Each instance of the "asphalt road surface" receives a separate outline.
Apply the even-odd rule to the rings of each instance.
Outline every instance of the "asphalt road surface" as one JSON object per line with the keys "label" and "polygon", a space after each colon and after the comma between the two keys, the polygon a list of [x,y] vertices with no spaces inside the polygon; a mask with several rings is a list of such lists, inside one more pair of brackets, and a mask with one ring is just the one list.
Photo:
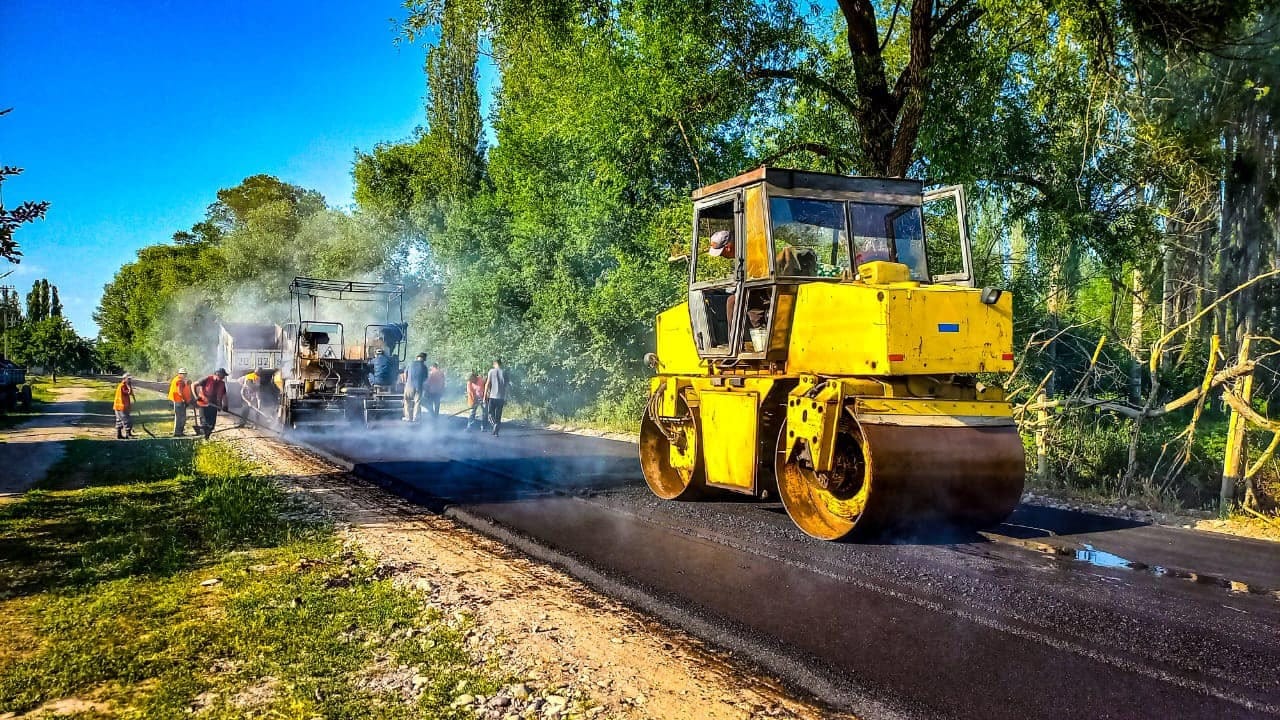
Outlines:
{"label": "asphalt road surface", "polygon": [[760,665],[821,702],[866,718],[1221,718],[1280,717],[1280,544],[1144,524],[1023,504],[1005,524],[973,535],[936,534],[857,544],[821,543],[795,529],[779,504],[727,499],[692,503],[661,502],[644,487],[634,444],[511,426],[498,438],[466,429],[459,418],[413,426],[391,421],[369,430],[353,428],[289,436],[368,478],[566,570],[597,587]]}
{"label": "asphalt road surface", "polygon": [[691,503],[661,502],[643,484],[634,444],[511,426],[499,438],[464,430],[462,421],[441,419],[438,425],[389,423],[373,429],[292,436],[372,479],[580,576],[589,583],[746,657],[829,705],[868,718],[1229,718],[1280,717],[1280,545],[1025,505],[1005,524],[979,534],[924,536],[865,544],[822,543],[808,538],[791,524],[780,504],[727,500]]}

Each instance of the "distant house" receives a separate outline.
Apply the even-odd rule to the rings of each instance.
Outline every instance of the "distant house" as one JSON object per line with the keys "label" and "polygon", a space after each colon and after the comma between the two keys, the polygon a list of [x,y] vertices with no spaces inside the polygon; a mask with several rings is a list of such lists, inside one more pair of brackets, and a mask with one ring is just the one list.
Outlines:
{"label": "distant house", "polygon": [[280,326],[271,324],[221,323],[220,328],[217,355],[217,366],[226,369],[232,378],[237,378],[247,374],[250,370],[269,371],[273,372],[279,368],[281,354],[282,332]]}

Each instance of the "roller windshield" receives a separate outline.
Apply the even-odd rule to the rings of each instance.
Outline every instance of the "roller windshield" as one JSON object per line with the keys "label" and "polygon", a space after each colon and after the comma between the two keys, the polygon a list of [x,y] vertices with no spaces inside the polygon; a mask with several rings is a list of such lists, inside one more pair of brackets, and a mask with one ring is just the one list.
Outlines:
{"label": "roller windshield", "polygon": [[776,273],[780,276],[795,277],[840,277],[843,271],[850,269],[848,236],[844,203],[836,201],[775,197],[769,203]]}
{"label": "roller windshield", "polygon": [[911,280],[928,283],[929,279],[924,246],[924,237],[921,210],[919,206],[859,203],[849,203],[853,226],[854,264],[859,265],[874,261],[893,261],[909,266]]}

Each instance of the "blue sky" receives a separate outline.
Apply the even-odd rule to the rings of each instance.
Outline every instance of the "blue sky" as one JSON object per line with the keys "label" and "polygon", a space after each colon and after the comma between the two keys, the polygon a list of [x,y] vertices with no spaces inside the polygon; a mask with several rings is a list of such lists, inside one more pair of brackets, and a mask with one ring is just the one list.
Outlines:
{"label": "blue sky", "polygon": [[69,317],[82,335],[97,335],[91,316],[106,282],[142,246],[168,241],[173,232],[197,222],[219,188],[232,186],[248,175],[265,172],[323,193],[332,206],[351,204],[353,150],[408,137],[424,120],[424,46],[396,45],[394,19],[404,16],[399,3],[286,2],[31,2],[0,0],[0,108],[15,108],[0,120],[0,163],[24,167],[26,173],[3,184],[6,206],[28,199],[51,201],[49,217],[16,233],[25,257],[17,267],[0,263],[0,272],[17,271],[0,283],[15,285],[25,294],[34,279],[45,276],[58,286]]}

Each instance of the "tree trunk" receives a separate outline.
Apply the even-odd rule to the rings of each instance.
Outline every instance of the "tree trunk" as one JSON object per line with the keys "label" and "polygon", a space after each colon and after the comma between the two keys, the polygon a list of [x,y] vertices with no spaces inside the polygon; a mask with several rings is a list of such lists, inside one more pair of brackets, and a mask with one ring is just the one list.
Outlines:
{"label": "tree trunk", "polygon": [[1132,315],[1129,336],[1129,347],[1132,357],[1130,366],[1129,389],[1131,402],[1136,405],[1142,401],[1143,343],[1143,330],[1147,307],[1141,269],[1135,264],[1132,271]]}

